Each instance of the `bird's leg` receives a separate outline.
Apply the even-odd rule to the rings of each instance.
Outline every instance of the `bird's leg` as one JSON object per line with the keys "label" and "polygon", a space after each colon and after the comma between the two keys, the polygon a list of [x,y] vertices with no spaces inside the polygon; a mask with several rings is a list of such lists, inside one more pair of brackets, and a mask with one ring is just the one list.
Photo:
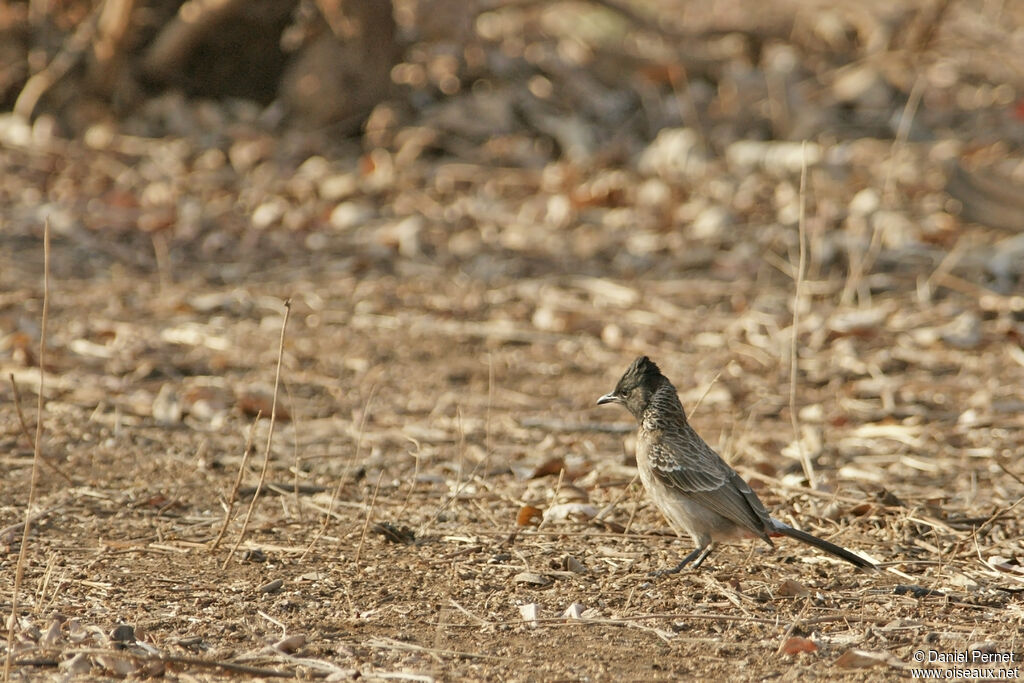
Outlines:
{"label": "bird's leg", "polygon": [[677,566],[671,569],[663,570],[652,572],[653,577],[678,573],[690,563],[696,559],[694,566],[695,569],[699,567],[711,552],[713,549],[714,545],[710,543],[705,546],[698,547],[684,558]]}
{"label": "bird's leg", "polygon": [[699,568],[712,551],[714,547],[714,544],[709,544],[704,551],[698,558],[693,566],[694,570],[695,569]]}

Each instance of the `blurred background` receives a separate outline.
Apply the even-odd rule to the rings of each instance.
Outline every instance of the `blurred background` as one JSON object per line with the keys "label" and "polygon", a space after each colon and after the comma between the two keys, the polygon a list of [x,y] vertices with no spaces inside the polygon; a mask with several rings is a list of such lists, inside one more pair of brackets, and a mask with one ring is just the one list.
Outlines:
{"label": "blurred background", "polygon": [[812,274],[848,278],[843,301],[869,294],[872,269],[935,268],[952,252],[943,269],[1005,292],[1020,282],[1024,243],[1016,237],[1024,212],[1019,151],[1024,131],[1022,7],[1017,3],[913,0],[840,6],[827,2],[654,2],[614,0],[570,2],[406,0],[395,2],[165,1],[43,2],[6,2],[0,12],[0,106],[9,112],[0,121],[4,239],[37,232],[44,213],[58,232],[75,238],[101,268],[116,260],[148,271],[160,264],[168,273],[192,261],[239,261],[285,255],[302,260],[347,255],[369,268],[417,257],[484,277],[567,269],[592,275],[671,274],[705,268],[723,278],[774,277],[795,252],[800,164],[809,162],[808,228]]}

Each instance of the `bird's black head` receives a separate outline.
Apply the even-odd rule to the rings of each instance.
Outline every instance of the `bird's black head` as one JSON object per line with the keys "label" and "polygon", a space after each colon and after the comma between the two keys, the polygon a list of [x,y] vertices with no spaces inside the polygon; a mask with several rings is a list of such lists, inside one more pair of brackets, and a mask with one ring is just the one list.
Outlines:
{"label": "bird's black head", "polygon": [[655,391],[664,383],[669,382],[660,371],[657,365],[644,355],[636,359],[629,367],[618,382],[614,391],[599,398],[596,404],[618,403],[623,405],[639,420],[647,407]]}

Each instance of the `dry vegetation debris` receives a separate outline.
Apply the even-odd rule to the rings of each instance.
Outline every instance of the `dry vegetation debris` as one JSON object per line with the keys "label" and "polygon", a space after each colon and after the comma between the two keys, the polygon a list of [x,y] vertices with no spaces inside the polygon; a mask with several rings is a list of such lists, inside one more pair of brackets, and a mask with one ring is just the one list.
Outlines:
{"label": "dry vegetation debris", "polygon": [[[359,140],[295,123],[249,101],[150,96],[116,118],[54,105],[31,121],[0,118],[0,491],[0,609],[7,613],[26,509],[38,368],[42,223],[49,220],[55,238],[41,473],[14,636],[14,676],[238,676],[439,680],[668,680],[733,677],[887,679],[909,675],[915,651],[1021,653],[1024,409],[1021,74],[1011,55],[1024,23],[1015,3],[907,2],[836,8],[829,3],[783,3],[756,14],[743,2],[677,6],[599,2],[494,3],[468,19],[456,3],[421,1],[419,14],[397,2],[397,27],[412,38],[392,74],[400,94],[375,107]],[[776,516],[880,560],[889,572],[867,576],[793,544],[721,548],[701,571],[655,580],[648,575],[688,551],[644,500],[632,466],[632,424],[592,408],[635,354],[653,356],[679,388],[696,427],[755,487]],[[806,162],[807,267],[802,297],[795,299],[802,169]],[[273,441],[264,460],[286,297],[292,298]],[[790,425],[789,347],[797,334],[797,434]],[[241,524],[265,463],[267,476],[243,537]],[[817,487],[808,487],[800,454],[813,462]],[[452,42],[436,23],[464,28]],[[16,385],[27,422],[14,409]]]}

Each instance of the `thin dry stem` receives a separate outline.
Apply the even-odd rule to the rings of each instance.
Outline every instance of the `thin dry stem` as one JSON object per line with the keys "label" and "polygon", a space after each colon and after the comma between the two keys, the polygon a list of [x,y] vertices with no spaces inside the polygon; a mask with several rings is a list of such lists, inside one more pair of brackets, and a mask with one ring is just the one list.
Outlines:
{"label": "thin dry stem", "polygon": [[720,377],[723,370],[719,370],[711,381],[708,383],[703,392],[694,405],[690,413],[691,417],[698,409],[714,385]]}
{"label": "thin dry stem", "polygon": [[411,437],[405,437],[416,446],[416,452],[414,456],[414,468],[413,475],[411,479],[409,489],[402,506],[397,513],[396,518],[401,519],[407,511],[411,501],[412,496],[415,490],[420,470],[420,457],[421,447],[419,442]]}
{"label": "thin dry stem", "polygon": [[465,444],[466,436],[464,427],[461,406],[456,406],[456,413],[459,436],[458,457],[456,483],[456,490],[459,491],[465,464]]}
{"label": "thin dry stem", "polygon": [[299,427],[298,423],[299,417],[299,411],[293,399],[290,389],[290,384],[285,381],[285,387],[291,409],[292,420],[293,452],[293,497],[298,517],[301,522],[304,518],[303,507],[301,504],[300,495],[299,475],[300,469],[299,465],[300,461],[298,437]]}
{"label": "thin dry stem", "polygon": [[[556,485],[553,490],[552,502],[557,503],[560,490],[561,490],[565,473],[565,468],[564,466],[559,469]],[[546,520],[542,519],[537,528],[544,528]]]}
{"label": "thin dry stem", "polygon": [[613,512],[618,505],[623,499],[629,495],[633,489],[633,485],[639,477],[639,472],[637,472],[614,500],[603,508],[594,518],[594,521],[599,522]]}
{"label": "thin dry stem", "polygon": [[790,353],[790,383],[789,402],[790,414],[794,438],[804,473],[810,488],[816,489],[816,478],[812,463],[805,450],[801,439],[796,404],[796,394],[798,371],[798,349],[800,310],[803,303],[804,278],[806,267],[806,194],[807,176],[806,141],[803,145],[799,197],[799,217],[798,224],[799,258],[797,269],[793,307],[792,334]]}
{"label": "thin dry stem", "polygon": [[38,103],[48,90],[62,79],[79,61],[85,53],[95,33],[98,15],[105,3],[100,3],[87,19],[79,23],[73,34],[65,41],[57,55],[41,70],[31,76],[24,85],[13,106],[13,112],[26,120],[31,119]]}
{"label": "thin dry stem", "polygon": [[390,649],[402,651],[420,652],[430,654],[441,654],[456,657],[470,659],[481,659],[497,661],[516,661],[509,658],[484,654],[453,650],[430,648],[400,641],[389,638],[373,638],[365,642],[367,646],[382,649]]}
{"label": "thin dry stem", "polygon": [[1016,481],[1020,484],[1024,485],[1024,479],[1007,468],[1002,462],[996,461],[996,465],[1005,473]]}
{"label": "thin dry stem", "polygon": [[686,67],[681,61],[668,70],[669,82],[681,121],[687,122],[687,126],[696,133],[702,149],[707,150],[708,146],[704,123],[701,118],[700,111],[693,93],[693,89],[689,87],[689,80]]}
{"label": "thin dry stem", "polygon": [[453,599],[449,599],[449,604],[453,607],[472,619],[482,626],[490,626],[491,622],[471,612]]}
{"label": "thin dry stem", "polygon": [[236,479],[227,500],[227,508],[224,521],[216,539],[211,547],[211,551],[215,551],[219,545],[233,516],[233,507],[236,500],[245,468],[252,451],[255,429],[262,414],[259,410],[249,429],[242,458]]}
{"label": "thin dry stem", "polygon": [[635,491],[636,493],[633,498],[633,506],[628,519],[621,535],[628,535],[637,514],[641,508],[642,504],[643,492],[642,487],[633,488],[632,483],[636,481],[636,477],[635,476],[627,490]]}
{"label": "thin dry stem", "polygon": [[373,509],[375,505],[380,485],[384,472],[382,468],[378,476],[361,532],[359,541],[354,558],[354,563],[358,566],[367,531],[372,518]]}
{"label": "thin dry stem", "polygon": [[271,409],[271,415],[264,455],[264,459],[256,489],[250,501],[242,527],[234,546],[222,566],[222,570],[226,566],[241,544],[247,532],[250,520],[265,480],[270,458],[270,452],[276,420],[276,416],[285,338],[287,326],[291,310],[291,298],[284,302],[285,312],[280,335],[279,349]]}
{"label": "thin dry stem", "polygon": [[949,251],[942,259],[938,265],[918,288],[919,298],[923,303],[927,303],[931,298],[932,289],[935,283],[941,282],[946,275],[948,275],[964,255],[965,251],[967,251],[966,240],[962,238],[957,240]]}
{"label": "thin dry stem", "polygon": [[162,296],[167,294],[173,284],[173,276],[171,272],[169,250],[166,237],[159,231],[151,232],[151,237],[158,276],[160,292]]}
{"label": "thin dry stem", "polygon": [[465,452],[465,432],[462,420],[461,408],[457,408],[457,422],[459,434],[458,461],[456,474],[455,489],[453,492],[430,520],[420,528],[418,535],[422,536],[427,532],[444,512],[456,499],[475,474],[479,466],[479,461],[463,484],[462,477],[464,468]]}
{"label": "thin dry stem", "polygon": [[458,419],[460,438],[458,477],[456,483],[456,489],[431,520],[420,529],[420,536],[427,531],[437,520],[444,511],[455,501],[462,491],[475,477],[480,468],[489,461],[491,451],[490,436],[491,409],[493,404],[494,384],[493,358],[489,353],[488,358],[489,371],[488,376],[488,394],[485,424],[485,449],[483,458],[476,463],[464,482],[461,482],[465,447],[465,433],[462,423],[461,408],[458,412]]}
{"label": "thin dry stem", "polygon": [[[35,449],[35,445],[34,440],[29,430],[22,410],[20,393],[13,373],[9,373],[9,379],[12,389],[15,408],[22,432],[31,448]],[[40,454],[41,458],[39,462],[60,476],[69,484],[75,486],[74,480],[59,467]]]}
{"label": "thin dry stem", "polygon": [[44,223],[44,241],[43,245],[44,261],[43,296],[38,363],[39,367],[39,387],[37,401],[37,419],[35,435],[33,443],[33,460],[31,477],[25,511],[25,519],[16,567],[15,577],[11,600],[11,608],[7,638],[7,654],[4,665],[3,678],[5,682],[10,680],[11,667],[13,658],[15,626],[18,622],[18,601],[24,574],[24,568],[39,473],[39,464],[41,460],[42,426],[42,416],[44,401],[46,335],[48,323],[50,276],[50,231],[48,218]]}
{"label": "thin dry stem", "polygon": [[334,510],[338,498],[353,464],[358,458],[362,445],[365,425],[376,390],[376,385],[372,385],[364,404],[357,436],[355,448],[352,457],[348,460],[336,485],[322,524],[302,555],[300,561],[305,559],[328,528],[331,518],[335,515]]}
{"label": "thin dry stem", "polygon": [[207,669],[220,669],[229,672],[269,678],[295,678],[299,677],[296,671],[272,669],[244,665],[239,663],[220,660],[208,660],[199,658],[166,654],[148,654],[125,649],[116,650],[95,648],[78,648],[65,651],[68,655],[82,654],[95,656],[104,655],[116,658],[129,658],[134,661],[167,663],[182,667],[193,667]]}
{"label": "thin dry stem", "polygon": [[894,171],[897,161],[898,154],[905,145],[908,137],[927,82],[927,79],[923,72],[917,76],[900,117],[897,128],[897,132],[890,149],[890,155],[883,187],[882,198],[885,205],[891,205],[895,175]]}
{"label": "thin dry stem", "polygon": [[485,445],[484,460],[489,459],[491,452],[491,415],[493,403],[494,387],[494,379],[493,356],[488,353],[488,393],[485,426]]}
{"label": "thin dry stem", "polygon": [[802,623],[803,616],[811,605],[811,601],[805,601],[803,606],[797,617],[793,620],[780,639],[780,643],[775,653],[776,656],[781,655],[790,636]]}
{"label": "thin dry stem", "polygon": [[[896,134],[890,150],[890,156],[882,191],[882,203],[886,206],[891,205],[893,197],[894,171],[898,154],[905,144],[908,137],[913,119],[920,102],[927,79],[919,75],[915,82],[901,115]],[[861,287],[864,277],[868,275],[872,269],[880,251],[882,241],[881,222],[875,220],[867,251],[853,263],[854,250],[851,250],[851,263],[850,274],[841,297],[842,302],[852,302],[854,292],[861,292]]]}

